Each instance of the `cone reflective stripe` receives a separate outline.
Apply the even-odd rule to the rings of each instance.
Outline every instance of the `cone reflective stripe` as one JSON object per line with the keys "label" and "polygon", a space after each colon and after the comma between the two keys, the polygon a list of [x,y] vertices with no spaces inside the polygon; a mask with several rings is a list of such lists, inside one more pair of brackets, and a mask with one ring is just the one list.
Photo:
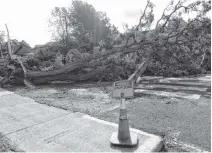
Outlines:
{"label": "cone reflective stripe", "polygon": [[125,100],[123,93],[121,93],[121,100],[120,109],[126,109]]}
{"label": "cone reflective stripe", "polygon": [[110,140],[111,144],[123,146],[133,146],[137,145],[138,141],[138,139],[137,134],[130,132],[128,119],[127,116],[127,112],[125,103],[125,99],[123,93],[121,93],[121,97],[120,112],[119,120],[118,133],[116,132],[113,133]]}

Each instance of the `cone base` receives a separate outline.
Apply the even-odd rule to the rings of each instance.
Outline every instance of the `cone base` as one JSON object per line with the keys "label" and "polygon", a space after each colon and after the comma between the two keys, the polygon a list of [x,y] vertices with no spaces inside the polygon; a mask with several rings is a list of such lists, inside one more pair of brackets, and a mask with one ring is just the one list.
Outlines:
{"label": "cone base", "polygon": [[118,132],[114,132],[111,137],[110,142],[112,145],[123,146],[136,146],[138,143],[138,137],[136,133],[130,132],[130,136],[131,138],[130,139],[126,141],[122,141],[118,139]]}

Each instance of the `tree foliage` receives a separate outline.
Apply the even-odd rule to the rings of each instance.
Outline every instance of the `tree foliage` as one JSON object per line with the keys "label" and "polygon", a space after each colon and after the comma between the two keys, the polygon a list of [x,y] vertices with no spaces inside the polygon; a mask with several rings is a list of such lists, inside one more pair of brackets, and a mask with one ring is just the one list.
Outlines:
{"label": "tree foliage", "polygon": [[[45,51],[39,51],[32,57],[41,62],[38,70],[28,69],[28,71],[24,71],[23,64],[21,66],[25,76],[31,81],[38,84],[58,80],[63,80],[80,81],[89,79],[106,80],[134,79],[143,73],[150,75],[177,76],[196,74],[203,73],[210,69],[211,43],[211,20],[206,16],[211,7],[211,2],[198,0],[194,1],[189,1],[179,0],[177,1],[171,1],[169,5],[165,8],[159,20],[155,21],[153,12],[154,8],[154,4],[148,0],[144,10],[141,14],[137,25],[127,29],[123,34],[119,33],[116,27],[111,24],[109,19],[105,13],[96,11],[94,7],[86,2],[78,1],[72,1],[71,7],[67,8],[63,7],[57,7],[53,9],[50,23],[54,29],[54,36],[56,43],[60,43],[60,49],[56,49],[57,52]],[[62,58],[58,52],[60,52],[66,56],[66,63],[60,64]],[[189,14],[194,14],[193,18],[185,20],[185,16]],[[56,64],[56,66],[50,66]]]}

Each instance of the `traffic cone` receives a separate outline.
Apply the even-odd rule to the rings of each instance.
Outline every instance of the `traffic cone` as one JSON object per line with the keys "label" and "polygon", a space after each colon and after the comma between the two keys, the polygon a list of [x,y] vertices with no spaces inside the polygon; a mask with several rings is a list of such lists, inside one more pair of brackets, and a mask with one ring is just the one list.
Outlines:
{"label": "traffic cone", "polygon": [[121,140],[126,141],[130,139],[130,135],[129,124],[127,116],[127,112],[126,107],[124,102],[123,101],[125,100],[122,100],[120,110],[119,122],[118,131],[118,139]]}
{"label": "traffic cone", "polygon": [[126,146],[133,146],[137,145],[138,141],[138,138],[136,133],[130,132],[128,119],[127,116],[127,112],[125,102],[125,100],[122,95],[121,97],[120,113],[119,120],[118,133],[116,132],[113,133],[110,140],[111,144],[115,145]]}

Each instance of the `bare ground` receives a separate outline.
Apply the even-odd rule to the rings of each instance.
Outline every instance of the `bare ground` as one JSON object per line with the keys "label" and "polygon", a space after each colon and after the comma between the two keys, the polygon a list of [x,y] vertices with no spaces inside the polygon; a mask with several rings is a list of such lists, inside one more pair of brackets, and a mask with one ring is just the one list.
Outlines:
{"label": "bare ground", "polygon": [[35,100],[37,101],[35,102],[46,104],[50,106],[58,107],[63,109],[75,112],[79,112],[88,114],[92,115],[96,115],[101,114],[107,110],[108,108],[112,108],[118,105],[119,101],[116,100],[111,98],[110,94],[110,86],[102,84],[101,86],[96,84],[97,83],[90,84],[92,83],[88,83],[84,84],[63,84],[45,85],[37,87],[35,90],[31,90],[31,91],[24,87],[17,87],[7,88],[7,89],[15,92],[23,96],[29,97]]}

